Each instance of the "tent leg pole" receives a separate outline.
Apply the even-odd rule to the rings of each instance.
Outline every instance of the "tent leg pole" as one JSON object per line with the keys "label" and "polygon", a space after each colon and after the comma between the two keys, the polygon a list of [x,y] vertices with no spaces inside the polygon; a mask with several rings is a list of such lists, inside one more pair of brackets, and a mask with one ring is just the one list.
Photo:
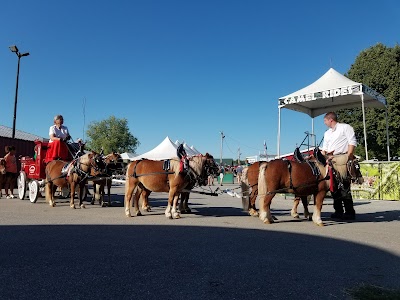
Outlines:
{"label": "tent leg pole", "polygon": [[363,120],[364,136],[364,140],[365,150],[366,160],[370,159],[368,157],[367,138],[367,133],[366,129],[365,114],[364,99],[364,95],[363,94],[361,95],[362,107]]}
{"label": "tent leg pole", "polygon": [[278,107],[278,126],[277,143],[277,157],[280,158],[280,135],[281,119],[281,107]]}
{"label": "tent leg pole", "polygon": [[388,161],[390,161],[390,152],[389,135],[389,131],[388,118],[388,114],[387,107],[385,111],[386,123],[386,128],[387,144],[387,149]]}

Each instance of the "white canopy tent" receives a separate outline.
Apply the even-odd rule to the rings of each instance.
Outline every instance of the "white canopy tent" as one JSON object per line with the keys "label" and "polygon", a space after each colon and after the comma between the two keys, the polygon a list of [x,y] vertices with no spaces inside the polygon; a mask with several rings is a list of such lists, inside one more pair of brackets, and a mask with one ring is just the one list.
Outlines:
{"label": "white canopy tent", "polygon": [[312,119],[312,134],[314,134],[314,118],[328,112],[347,108],[362,107],[364,134],[364,140],[366,156],[366,161],[368,158],[367,135],[365,121],[365,107],[385,108],[388,161],[390,158],[389,140],[388,123],[386,100],[383,96],[365,85],[353,81],[338,72],[331,67],[325,74],[313,83],[308,86],[286,96],[279,98],[278,109],[278,134],[277,153],[280,158],[280,138],[281,116],[281,109],[286,108],[308,114]]}
{"label": "white canopy tent", "polygon": [[[180,144],[177,140],[174,144],[168,136],[160,143],[160,144],[153,149],[145,153],[135,157],[131,157],[130,160],[138,160],[143,158],[148,159],[155,160],[159,160],[170,159],[174,157],[177,157],[177,149]],[[186,152],[188,156],[193,156],[199,154],[192,149],[184,143],[183,145]]]}
{"label": "white canopy tent", "polygon": [[145,153],[135,157],[131,158],[131,160],[138,160],[144,158],[154,160],[158,160],[169,159],[173,157],[177,157],[177,148],[178,146],[172,142],[168,136],[160,143],[160,144],[151,150]]}

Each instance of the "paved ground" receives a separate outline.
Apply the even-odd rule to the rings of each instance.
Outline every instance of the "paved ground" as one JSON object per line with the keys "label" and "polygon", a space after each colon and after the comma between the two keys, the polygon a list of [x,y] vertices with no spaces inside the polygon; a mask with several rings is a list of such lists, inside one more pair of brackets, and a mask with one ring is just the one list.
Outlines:
{"label": "paved ground", "polygon": [[[241,210],[241,199],[224,194],[214,197],[192,193],[190,203],[194,213],[177,220],[166,219],[164,213],[167,195],[155,193],[151,196],[152,211],[140,217],[125,218],[123,206],[123,186],[117,186],[113,188],[113,208],[87,204],[87,209],[70,209],[67,201],[59,199],[57,207],[52,208],[41,199],[33,205],[28,200],[0,199],[0,299],[296,299],[347,299],[346,289],[363,283],[393,288],[400,288],[400,201],[375,201],[355,200],[357,220],[352,222],[338,222],[328,219],[332,209],[332,199],[326,199],[322,217],[326,227],[319,227],[306,220],[294,220],[289,214],[293,199],[279,196],[273,200],[272,207],[277,223],[265,226],[258,218],[248,216]],[[234,184],[223,188],[237,188]]]}

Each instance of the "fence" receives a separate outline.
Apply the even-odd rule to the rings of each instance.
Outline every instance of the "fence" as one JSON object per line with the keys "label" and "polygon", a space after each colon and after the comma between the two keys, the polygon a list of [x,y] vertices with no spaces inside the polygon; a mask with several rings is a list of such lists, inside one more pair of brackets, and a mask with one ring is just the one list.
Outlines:
{"label": "fence", "polygon": [[367,199],[390,200],[400,200],[400,162],[360,162],[361,172],[364,179],[364,183],[360,185],[353,183],[351,188],[353,197],[356,199]]}

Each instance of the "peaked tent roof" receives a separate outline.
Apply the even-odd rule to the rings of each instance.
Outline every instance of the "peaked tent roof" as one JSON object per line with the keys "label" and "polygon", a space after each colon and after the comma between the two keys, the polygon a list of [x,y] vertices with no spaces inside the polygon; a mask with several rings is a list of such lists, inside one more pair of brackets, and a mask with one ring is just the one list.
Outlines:
{"label": "peaked tent roof", "polygon": [[328,112],[346,108],[360,107],[362,102],[361,97],[363,95],[364,106],[371,107],[385,108],[386,104],[386,99],[381,95],[367,86],[349,79],[332,68],[330,68],[326,73],[313,83],[295,92],[283,97],[279,98],[279,107],[293,110],[305,113],[313,117],[315,117]]}
{"label": "peaked tent roof", "polygon": [[201,152],[199,152],[193,145],[189,148],[197,154],[201,154]]}
{"label": "peaked tent roof", "polygon": [[190,156],[194,156],[198,154],[199,153],[197,153],[190,148],[186,143],[183,143],[183,146],[185,150],[187,155]]}
{"label": "peaked tent roof", "polygon": [[144,158],[154,160],[158,160],[169,159],[175,157],[177,157],[177,145],[171,141],[169,137],[167,136],[160,144],[153,149],[141,155],[131,158],[129,159],[134,160],[138,160]]}
{"label": "peaked tent roof", "polygon": [[[308,86],[286,96],[279,98],[278,105],[279,110],[278,125],[278,145],[277,149],[278,157],[280,157],[280,113],[281,108],[286,108],[305,113],[313,118],[322,114],[332,111],[336,111],[341,109],[357,107],[362,107],[363,114],[364,139],[366,158],[368,160],[367,132],[366,131],[364,107],[374,107],[386,109],[386,100],[383,96],[367,86],[353,81],[341,74],[331,67],[326,73],[313,83]],[[388,160],[390,160],[389,137],[388,132],[388,123],[386,127],[387,142]],[[387,109],[386,111],[386,121],[387,119]]]}

